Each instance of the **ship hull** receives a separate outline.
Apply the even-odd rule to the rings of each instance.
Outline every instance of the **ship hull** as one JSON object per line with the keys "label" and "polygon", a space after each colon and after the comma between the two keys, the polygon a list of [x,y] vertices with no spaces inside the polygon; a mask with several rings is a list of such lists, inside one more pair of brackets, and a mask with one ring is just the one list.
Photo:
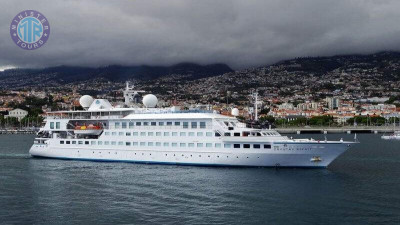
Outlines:
{"label": "ship hull", "polygon": [[118,162],[124,162],[154,164],[188,165],[199,166],[231,166],[254,167],[315,167],[317,168],[326,167],[341,154],[349,148],[350,144],[340,143],[335,144],[328,144],[322,148],[311,148],[312,144],[308,145],[302,144],[304,151],[300,150],[289,150],[282,149],[282,151],[271,150],[255,151],[239,151],[235,148],[230,151],[218,151],[214,150],[204,151],[194,151],[190,149],[181,149],[178,151],[172,149],[159,150],[155,149],[138,149],[134,150],[126,148],[94,148],[82,146],[76,147],[67,147],[53,146],[46,144],[34,144],[30,150],[30,154],[35,157],[75,160]]}

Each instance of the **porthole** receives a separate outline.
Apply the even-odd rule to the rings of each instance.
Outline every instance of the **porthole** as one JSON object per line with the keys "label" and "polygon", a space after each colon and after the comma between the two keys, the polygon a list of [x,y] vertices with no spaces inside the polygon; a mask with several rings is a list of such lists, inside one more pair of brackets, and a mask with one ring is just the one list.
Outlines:
{"label": "porthole", "polygon": [[201,157],[201,155],[198,156]]}
{"label": "porthole", "polygon": [[238,155],[237,158],[239,158]]}
{"label": "porthole", "polygon": [[167,156],[167,154],[164,155]]}
{"label": "porthole", "polygon": [[249,158],[248,156],[247,158]]}
{"label": "porthole", "polygon": [[174,155],[175,157],[175,154]]}
{"label": "porthole", "polygon": [[109,152],[108,152],[109,154],[111,153]]}
{"label": "porthole", "polygon": [[210,158],[210,155],[207,156]]}
{"label": "porthole", "polygon": [[218,156],[217,156],[218,158],[220,157]]}
{"label": "porthole", "polygon": [[94,154],[94,151],[93,152]]}
{"label": "porthole", "polygon": [[144,153],[141,154],[144,155]]}

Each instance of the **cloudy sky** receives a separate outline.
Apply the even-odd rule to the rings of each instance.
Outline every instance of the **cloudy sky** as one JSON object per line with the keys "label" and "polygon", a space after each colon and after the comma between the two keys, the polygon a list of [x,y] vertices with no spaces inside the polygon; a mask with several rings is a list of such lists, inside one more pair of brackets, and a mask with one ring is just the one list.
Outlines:
{"label": "cloudy sky", "polygon": [[[57,0],[0,0],[0,68],[13,67],[43,67],[61,65],[102,66],[111,64],[132,65],[146,64],[151,65],[168,65],[181,62],[194,62],[203,64],[214,63],[226,63],[235,69],[266,65],[285,59],[303,56],[325,56],[338,54],[369,53],[385,50],[400,50],[400,0],[226,0],[117,0]],[[47,43],[41,48],[31,51],[23,50],[14,44],[10,36],[9,27],[14,16],[25,9],[34,9],[45,15],[50,22],[51,34]]]}

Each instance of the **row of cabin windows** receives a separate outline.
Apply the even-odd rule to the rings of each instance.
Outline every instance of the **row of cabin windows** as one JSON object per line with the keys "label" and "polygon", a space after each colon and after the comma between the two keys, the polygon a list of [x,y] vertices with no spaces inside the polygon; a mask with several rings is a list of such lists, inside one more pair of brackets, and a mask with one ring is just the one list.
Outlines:
{"label": "row of cabin windows", "polygon": [[60,129],[60,122],[50,122],[50,129]]}
{"label": "row of cabin windows", "polygon": [[115,122],[114,124],[116,129],[123,128],[121,129],[133,128],[136,126],[181,126],[184,128],[189,128],[189,124],[191,128],[206,128],[206,122]]}
{"label": "row of cabin windows", "polygon": [[211,137],[213,136],[213,132],[105,132],[105,135],[108,136],[200,136],[198,137],[204,136]]}
{"label": "row of cabin windows", "polygon": [[[179,143],[171,142],[173,143],[165,142],[138,142],[108,141],[60,141],[60,144],[77,144],[84,145],[82,144],[89,145],[114,145],[137,146],[147,146],[151,147],[154,146],[161,147],[159,146],[167,147],[171,146],[172,147],[196,147],[206,147],[208,148],[213,147],[213,143]],[[271,145],[269,144],[263,144],[265,145],[257,144],[252,144],[253,149],[259,149],[262,147],[265,149],[271,149]],[[251,148],[251,144],[233,144],[233,149],[234,148]],[[221,143],[216,143],[215,142],[214,147],[219,148],[223,147]],[[232,144],[224,144],[224,148],[231,148]]]}

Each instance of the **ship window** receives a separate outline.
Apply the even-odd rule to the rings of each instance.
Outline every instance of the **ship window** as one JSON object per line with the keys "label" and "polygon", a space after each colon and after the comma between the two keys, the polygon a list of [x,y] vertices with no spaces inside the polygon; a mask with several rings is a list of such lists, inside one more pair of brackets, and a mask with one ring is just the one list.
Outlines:
{"label": "ship window", "polygon": [[229,126],[229,123],[226,121],[224,121],[224,124],[227,126]]}
{"label": "ship window", "polygon": [[169,145],[169,143],[168,142],[164,142],[163,145],[164,147],[168,147]]}
{"label": "ship window", "polygon": [[192,132],[189,132],[189,136],[196,136],[194,134],[196,133]]}
{"label": "ship window", "polygon": [[119,136],[123,136],[124,134],[124,132],[119,132]]}
{"label": "ship window", "polygon": [[260,145],[259,144],[255,144],[254,143],[253,148],[258,149],[260,148]]}
{"label": "ship window", "polygon": [[206,128],[206,122],[200,122],[200,128]]}
{"label": "ship window", "polygon": [[138,142],[133,142],[133,146],[138,146]]}
{"label": "ship window", "polygon": [[264,147],[266,149],[271,149],[271,145],[269,145],[265,144]]}
{"label": "ship window", "polygon": [[164,132],[164,136],[169,136],[169,132]]}
{"label": "ship window", "polygon": [[156,132],[156,136],[161,136],[161,132]]}
{"label": "ship window", "polygon": [[153,142],[148,142],[148,146],[153,146]]}
{"label": "ship window", "polygon": [[116,132],[112,132],[112,136],[116,136],[117,133]]}
{"label": "ship window", "polygon": [[172,143],[172,147],[177,147],[178,146],[177,143]]}
{"label": "ship window", "polygon": [[105,132],[105,135],[108,136],[110,135],[110,132]]}
{"label": "ship window", "polygon": [[156,126],[157,125],[156,122],[151,122],[151,126]]}
{"label": "ship window", "polygon": [[125,129],[127,128],[127,123],[126,122],[122,122],[122,128]]}
{"label": "ship window", "polygon": [[141,126],[141,122],[136,122],[136,126]]}
{"label": "ship window", "polygon": [[187,122],[183,122],[183,128],[187,129],[188,128],[188,124],[190,123]]}
{"label": "ship window", "polygon": [[178,136],[178,133],[176,132],[172,132],[172,136]]}
{"label": "ship window", "polygon": [[105,141],[104,143],[105,145],[109,145],[109,141]]}
{"label": "ship window", "polygon": [[64,144],[64,141],[60,141],[60,144]]}
{"label": "ship window", "polygon": [[203,132],[197,132],[197,136],[203,136]]}
{"label": "ship window", "polygon": [[146,142],[140,142],[140,146],[145,146],[146,144]]}
{"label": "ship window", "polygon": [[129,122],[129,128],[133,128],[134,126],[134,122]]}
{"label": "ship window", "polygon": [[66,144],[70,144],[70,141],[66,141]]}
{"label": "ship window", "polygon": [[146,132],[142,132],[141,131],[140,136],[146,136]]}
{"label": "ship window", "polygon": [[203,143],[197,143],[197,147],[203,147]]}
{"label": "ship window", "polygon": [[180,147],[186,147],[186,143],[180,143]]}
{"label": "ship window", "polygon": [[96,145],[96,141],[91,141],[91,145]]}
{"label": "ship window", "polygon": [[56,122],[56,129],[60,129],[60,122]]}
{"label": "ship window", "polygon": [[215,143],[215,147],[217,148],[221,148],[221,143]]}
{"label": "ship window", "polygon": [[231,136],[231,133],[227,132],[228,133],[224,133],[224,136]]}
{"label": "ship window", "polygon": [[76,141],[72,141],[72,144],[76,144]]}
{"label": "ship window", "polygon": [[234,136],[240,136],[240,133],[234,133]]}
{"label": "ship window", "polygon": [[102,141],[98,141],[98,145],[102,145],[104,143]]}
{"label": "ship window", "polygon": [[123,145],[124,144],[121,140],[120,142],[119,140],[118,145]]}
{"label": "ship window", "polygon": [[164,122],[159,122],[159,126],[164,126]]}
{"label": "ship window", "polygon": [[168,126],[172,126],[172,122],[166,122],[167,127]]}
{"label": "ship window", "polygon": [[175,124],[174,122],[175,126],[180,126],[180,122],[175,122]]}
{"label": "ship window", "polygon": [[150,124],[147,122],[143,122],[143,126],[148,126]]}
{"label": "ship window", "polygon": [[50,122],[50,129],[54,129],[54,122]]}
{"label": "ship window", "polygon": [[250,144],[244,144],[243,147],[246,148],[250,148]]}
{"label": "ship window", "polygon": [[115,126],[116,130],[118,128],[120,128],[120,122],[115,122]]}
{"label": "ship window", "polygon": [[131,142],[126,142],[126,146],[131,146]]}
{"label": "ship window", "polygon": [[240,144],[234,144],[234,148],[240,148]]}
{"label": "ship window", "polygon": [[217,132],[215,132],[215,136],[217,137],[221,136],[221,134]]}
{"label": "ship window", "polygon": [[206,143],[206,147],[208,148],[212,147],[212,143]]}
{"label": "ship window", "polygon": [[180,132],[180,136],[186,136],[186,133],[184,132]]}
{"label": "ship window", "polygon": [[138,136],[138,132],[133,132],[133,136]]}
{"label": "ship window", "polygon": [[154,136],[154,132],[148,132],[148,136]]}
{"label": "ship window", "polygon": [[131,132],[126,132],[126,136],[131,136]]}
{"label": "ship window", "polygon": [[231,148],[231,144],[224,144],[224,148]]}
{"label": "ship window", "polygon": [[212,132],[206,132],[206,136],[211,137],[212,136]]}
{"label": "ship window", "polygon": [[116,145],[116,141],[112,141],[111,144],[112,145]]}
{"label": "ship window", "polygon": [[197,128],[197,122],[191,122],[191,128]]}
{"label": "ship window", "polygon": [[89,145],[89,141],[85,141],[85,145]]}
{"label": "ship window", "polygon": [[161,142],[156,142],[156,146],[161,146]]}
{"label": "ship window", "polygon": [[194,143],[190,143],[189,142],[188,147],[194,147]]}
{"label": "ship window", "polygon": [[81,145],[83,144],[83,141],[78,141],[78,144]]}

